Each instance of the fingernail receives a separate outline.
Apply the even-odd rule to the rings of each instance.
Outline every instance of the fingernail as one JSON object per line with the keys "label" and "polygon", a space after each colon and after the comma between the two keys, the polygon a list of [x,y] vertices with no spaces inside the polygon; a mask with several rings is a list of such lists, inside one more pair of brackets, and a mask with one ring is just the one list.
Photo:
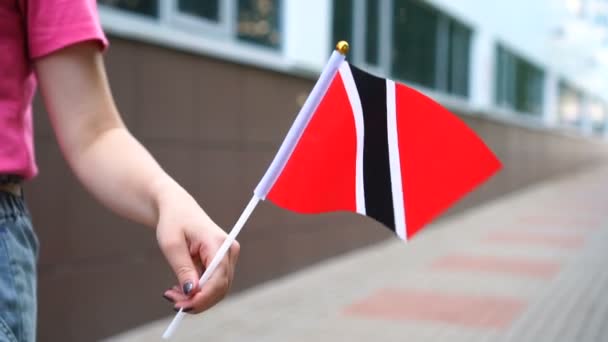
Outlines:
{"label": "fingernail", "polygon": [[161,296],[166,299],[168,301],[172,303],[174,303],[174,300],[166,295],[164,294]]}
{"label": "fingernail", "polygon": [[183,288],[183,292],[185,295],[189,295],[193,288],[193,283],[189,281],[185,283],[184,282]]}

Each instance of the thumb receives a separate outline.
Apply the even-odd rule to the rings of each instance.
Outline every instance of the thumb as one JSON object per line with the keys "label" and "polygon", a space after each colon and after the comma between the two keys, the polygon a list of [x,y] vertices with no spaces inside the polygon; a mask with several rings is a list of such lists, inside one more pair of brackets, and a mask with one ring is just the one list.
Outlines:
{"label": "thumb", "polygon": [[175,240],[165,243],[160,242],[160,247],[178,280],[183,293],[187,296],[193,295],[197,291],[199,287],[198,285],[199,275],[192,259],[190,255],[188,247],[185,240]]}

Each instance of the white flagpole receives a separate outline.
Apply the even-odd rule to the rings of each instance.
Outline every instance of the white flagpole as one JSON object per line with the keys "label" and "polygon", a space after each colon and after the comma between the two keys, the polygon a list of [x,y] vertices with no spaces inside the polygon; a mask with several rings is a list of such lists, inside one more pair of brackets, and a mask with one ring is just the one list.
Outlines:
{"label": "white flagpole", "polygon": [[[208,280],[217,267],[219,263],[223,258],[257,205],[259,201],[264,199],[278,177],[294,149],[309,121],[327,90],[330,84],[344,59],[349,47],[347,42],[341,40],[337,45],[328,62],[321,73],[318,80],[298,114],[278,152],[262,179],[254,191],[254,195],[237,221],[227,237],[199,280],[199,288],[201,288]],[[186,314],[181,308],[165,331],[162,336],[163,339],[170,339],[183,319]]]}

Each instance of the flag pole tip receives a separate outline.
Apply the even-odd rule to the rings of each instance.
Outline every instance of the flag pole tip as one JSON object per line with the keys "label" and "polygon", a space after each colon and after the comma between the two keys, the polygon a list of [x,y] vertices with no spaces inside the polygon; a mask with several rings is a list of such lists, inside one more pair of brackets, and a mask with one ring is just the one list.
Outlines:
{"label": "flag pole tip", "polygon": [[349,49],[349,43],[346,41],[339,41],[336,46],[336,49],[340,54],[345,55],[348,53]]}

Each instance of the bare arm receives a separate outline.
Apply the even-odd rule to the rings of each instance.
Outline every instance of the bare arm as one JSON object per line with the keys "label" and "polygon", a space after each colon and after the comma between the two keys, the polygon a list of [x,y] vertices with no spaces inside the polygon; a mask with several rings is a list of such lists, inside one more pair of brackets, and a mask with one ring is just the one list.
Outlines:
{"label": "bare arm", "polygon": [[[210,285],[199,291],[196,286],[200,272],[195,265],[206,265],[220,246],[226,235],[206,214],[191,196],[168,175],[145,149],[129,132],[123,123],[113,100],[107,81],[102,57],[94,43],[80,43],[53,53],[36,61],[35,66],[44,100],[62,151],[70,166],[84,186],[102,203],[120,215],[135,221],[155,228],[159,244],[177,276],[183,291],[169,290],[164,294],[177,303],[176,307],[192,308],[196,312],[203,311],[224,297],[230,285],[238,252],[238,244],[233,245],[229,254],[215,273]],[[187,291],[194,284],[193,292]]]}
{"label": "bare arm", "polygon": [[128,132],[121,119],[109,91],[101,56],[91,44],[82,44],[61,51],[40,60],[36,64],[37,72],[46,105],[62,151],[70,165],[84,185],[103,203],[123,216],[152,227],[156,224],[158,217],[158,186],[162,183],[169,183],[170,179],[148,153]]}

